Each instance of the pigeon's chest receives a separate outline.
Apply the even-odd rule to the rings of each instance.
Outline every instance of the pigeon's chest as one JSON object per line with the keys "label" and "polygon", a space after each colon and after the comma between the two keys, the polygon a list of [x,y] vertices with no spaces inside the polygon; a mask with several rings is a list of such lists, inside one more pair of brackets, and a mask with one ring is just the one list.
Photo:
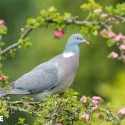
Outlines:
{"label": "pigeon's chest", "polygon": [[70,86],[73,80],[76,73],[77,67],[78,69],[79,60],[77,56],[75,55],[68,57],[63,57],[60,61],[58,65],[58,79],[59,77],[58,81],[59,79],[58,83],[59,81],[58,87],[59,89],[57,90],[62,91],[63,91]]}
{"label": "pigeon's chest", "polygon": [[67,74],[71,74],[75,72],[78,66],[79,60],[77,56],[75,55],[73,55],[69,57],[63,57],[61,62],[60,63],[60,69]]}

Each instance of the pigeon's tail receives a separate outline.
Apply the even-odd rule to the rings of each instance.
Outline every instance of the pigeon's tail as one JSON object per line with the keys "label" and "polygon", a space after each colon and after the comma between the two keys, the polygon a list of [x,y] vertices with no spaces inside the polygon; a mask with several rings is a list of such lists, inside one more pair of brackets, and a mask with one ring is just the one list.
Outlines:
{"label": "pigeon's tail", "polygon": [[2,97],[8,95],[26,95],[31,93],[28,91],[16,89],[13,89],[8,92],[6,89],[7,88],[2,88],[2,90],[0,92],[0,97]]}

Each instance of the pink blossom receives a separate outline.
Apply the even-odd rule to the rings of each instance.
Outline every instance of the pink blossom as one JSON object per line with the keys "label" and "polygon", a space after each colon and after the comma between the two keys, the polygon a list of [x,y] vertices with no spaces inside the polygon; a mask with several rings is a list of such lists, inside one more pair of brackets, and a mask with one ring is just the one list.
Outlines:
{"label": "pink blossom", "polygon": [[60,38],[64,37],[64,34],[62,29],[59,29],[55,31],[54,34],[56,37]]}
{"label": "pink blossom", "polygon": [[105,13],[102,13],[100,17],[103,18],[107,17],[109,15]]}
{"label": "pink blossom", "polygon": [[100,36],[102,36],[108,31],[106,29],[102,29],[104,30],[100,31],[99,35],[100,33]]}
{"label": "pink blossom", "polygon": [[110,22],[116,19],[113,17],[111,17],[106,21]]}
{"label": "pink blossom", "polygon": [[115,52],[111,52],[108,57],[113,59],[118,58],[119,55],[117,55],[119,54]]}
{"label": "pink blossom", "polygon": [[102,9],[100,8],[96,9],[93,11],[98,14],[100,14],[102,11]]}
{"label": "pink blossom", "polygon": [[123,35],[116,35],[115,38],[116,42],[117,41],[123,40]]}
{"label": "pink blossom", "polygon": [[125,63],[125,55],[122,55],[121,58]]}
{"label": "pink blossom", "polygon": [[85,120],[89,120],[89,114],[84,113],[81,117],[81,118]]}
{"label": "pink blossom", "polygon": [[125,108],[123,108],[119,110],[118,113],[118,114],[123,115],[125,115]]}
{"label": "pink blossom", "polygon": [[92,100],[91,101],[94,105],[93,109],[96,109],[101,101],[102,101],[102,98],[98,96],[93,96]]}
{"label": "pink blossom", "polygon": [[61,123],[57,123],[56,125],[63,125]]}
{"label": "pink blossom", "polygon": [[0,76],[0,81],[1,81],[5,80],[5,76]]}
{"label": "pink blossom", "polygon": [[93,98],[91,99],[95,100],[102,101],[102,98],[98,96],[93,96]]}
{"label": "pink blossom", "polygon": [[79,100],[82,102],[86,103],[87,102],[87,98],[88,97],[84,96]]}
{"label": "pink blossom", "polygon": [[110,38],[114,38],[116,35],[117,34],[113,32],[109,32],[108,37]]}
{"label": "pink blossom", "polygon": [[5,23],[6,22],[2,19],[0,19],[0,25],[4,25]]}
{"label": "pink blossom", "polygon": [[94,105],[98,105],[100,102],[97,100],[92,99],[91,101]]}
{"label": "pink blossom", "polygon": [[119,48],[119,50],[125,50],[125,45],[120,45]]}
{"label": "pink blossom", "polygon": [[95,110],[99,108],[99,105],[96,105],[90,108],[93,110]]}

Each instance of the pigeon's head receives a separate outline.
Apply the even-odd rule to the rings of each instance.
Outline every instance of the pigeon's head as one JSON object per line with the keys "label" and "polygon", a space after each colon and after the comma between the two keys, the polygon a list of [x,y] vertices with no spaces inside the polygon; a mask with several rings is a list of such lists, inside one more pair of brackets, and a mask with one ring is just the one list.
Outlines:
{"label": "pigeon's head", "polygon": [[89,44],[89,42],[85,40],[81,34],[74,34],[70,36],[68,42],[69,45],[76,45],[85,44]]}
{"label": "pigeon's head", "polygon": [[79,53],[79,45],[81,44],[85,45],[83,44],[89,44],[89,42],[85,40],[81,34],[74,34],[70,36],[68,42],[64,51],[65,52],[70,52]]}

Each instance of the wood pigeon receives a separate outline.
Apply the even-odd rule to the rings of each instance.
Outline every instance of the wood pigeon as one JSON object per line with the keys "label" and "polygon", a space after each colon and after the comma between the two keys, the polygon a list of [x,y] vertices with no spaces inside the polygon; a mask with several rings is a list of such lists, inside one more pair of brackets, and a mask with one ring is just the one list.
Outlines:
{"label": "wood pigeon", "polygon": [[79,45],[82,44],[88,44],[88,41],[84,40],[83,36],[80,34],[74,34],[69,37],[69,38],[65,48],[63,52],[48,61],[41,64],[36,67],[31,71],[25,74],[11,84],[13,90],[7,91],[4,87],[0,93],[0,96],[13,95],[28,95],[32,96],[36,98],[45,99],[46,96],[50,94],[53,94],[62,92],[69,87],[74,79],[79,63],[79,54],[80,50]]}

